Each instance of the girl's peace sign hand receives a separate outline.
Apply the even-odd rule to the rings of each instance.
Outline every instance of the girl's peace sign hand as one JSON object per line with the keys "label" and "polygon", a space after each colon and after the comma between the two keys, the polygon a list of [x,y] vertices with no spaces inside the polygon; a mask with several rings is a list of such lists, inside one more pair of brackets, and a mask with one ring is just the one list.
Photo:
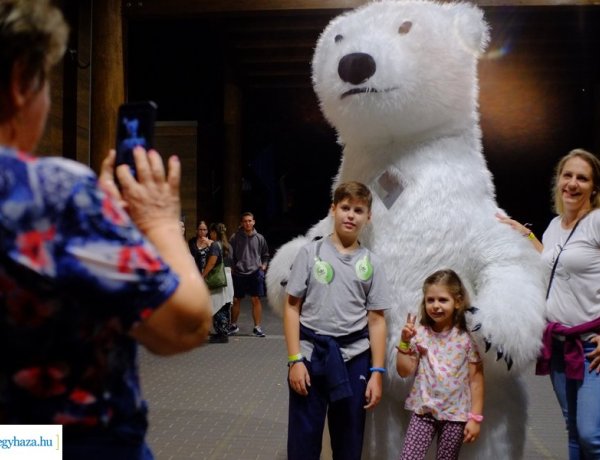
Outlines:
{"label": "girl's peace sign hand", "polygon": [[413,315],[410,313],[407,314],[407,319],[406,323],[403,328],[401,334],[401,342],[410,342],[412,338],[416,335],[416,330],[415,325],[416,319],[416,315]]}

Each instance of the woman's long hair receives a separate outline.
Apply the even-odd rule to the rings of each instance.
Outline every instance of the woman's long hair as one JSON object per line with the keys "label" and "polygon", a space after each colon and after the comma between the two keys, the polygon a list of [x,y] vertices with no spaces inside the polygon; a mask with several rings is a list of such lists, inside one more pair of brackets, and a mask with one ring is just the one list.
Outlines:
{"label": "woman's long hair", "polygon": [[227,231],[226,226],[222,223],[211,223],[209,227],[209,234],[214,231],[216,234],[216,240],[221,244],[224,258],[230,257],[231,252],[231,247],[227,239],[226,232]]}

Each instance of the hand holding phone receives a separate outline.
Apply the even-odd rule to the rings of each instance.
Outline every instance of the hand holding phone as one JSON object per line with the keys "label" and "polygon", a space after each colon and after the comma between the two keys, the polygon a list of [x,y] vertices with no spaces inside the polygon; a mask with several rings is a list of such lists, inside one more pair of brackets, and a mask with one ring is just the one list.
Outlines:
{"label": "hand holding phone", "polygon": [[115,167],[124,164],[129,165],[132,175],[137,178],[135,163],[133,156],[133,148],[140,146],[147,150],[153,148],[154,144],[154,129],[157,107],[155,103],[151,101],[124,103],[119,108],[117,122],[116,155]]}

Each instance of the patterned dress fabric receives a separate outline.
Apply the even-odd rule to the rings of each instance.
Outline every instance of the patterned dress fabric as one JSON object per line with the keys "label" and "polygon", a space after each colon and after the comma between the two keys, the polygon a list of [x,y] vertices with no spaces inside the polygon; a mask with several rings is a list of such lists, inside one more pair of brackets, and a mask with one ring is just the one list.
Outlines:
{"label": "patterned dress fabric", "polygon": [[436,420],[459,421],[467,421],[471,403],[469,380],[469,368],[468,363],[475,363],[481,361],[477,348],[469,334],[456,328],[441,333],[437,333],[428,327],[418,325],[416,337],[411,344],[420,355],[420,358],[414,383],[404,407],[418,414],[425,414],[430,413]]}
{"label": "patterned dress fabric", "polygon": [[66,434],[70,428],[79,432],[108,429],[122,438],[141,441],[146,430],[146,406],[141,396],[136,359],[137,345],[127,331],[172,295],[180,280],[159,257],[157,251],[134,226],[125,212],[99,188],[96,176],[87,167],[63,158],[38,158],[0,146],[0,346],[4,353],[0,365],[0,423],[23,424],[64,424]]}

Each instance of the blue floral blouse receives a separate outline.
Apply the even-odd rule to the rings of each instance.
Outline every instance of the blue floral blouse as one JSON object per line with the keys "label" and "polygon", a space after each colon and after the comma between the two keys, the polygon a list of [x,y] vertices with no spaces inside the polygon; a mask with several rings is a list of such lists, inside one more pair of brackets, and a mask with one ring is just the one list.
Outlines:
{"label": "blue floral blouse", "polygon": [[77,433],[101,431],[134,441],[143,439],[146,429],[146,406],[141,396],[136,359],[137,344],[128,334],[129,329],[170,297],[180,282],[119,206],[99,188],[97,178],[86,166],[61,158],[38,158],[0,146],[0,351],[0,424],[64,424],[66,436],[69,429]]}

